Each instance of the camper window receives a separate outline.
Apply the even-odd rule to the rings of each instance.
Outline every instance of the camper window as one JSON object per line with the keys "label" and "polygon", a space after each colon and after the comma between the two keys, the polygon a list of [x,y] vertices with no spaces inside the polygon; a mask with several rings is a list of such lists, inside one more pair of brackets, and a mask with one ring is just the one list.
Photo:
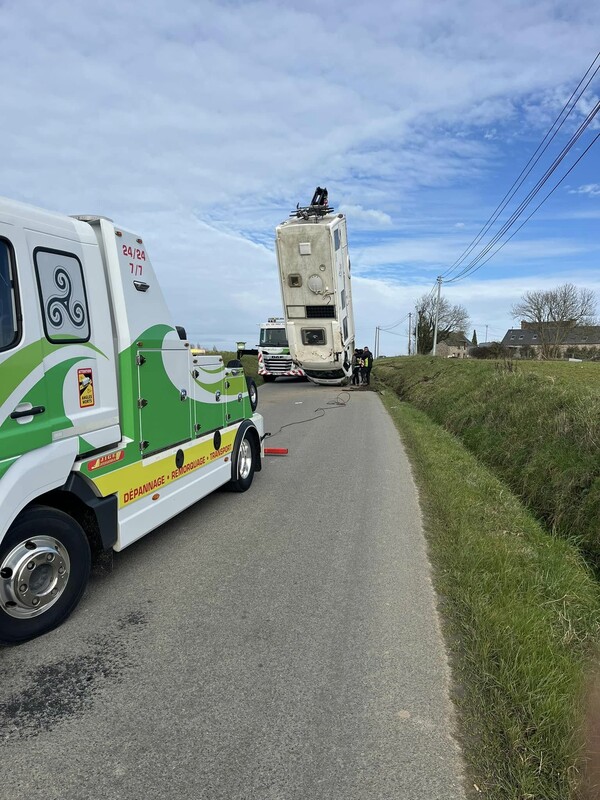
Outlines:
{"label": "camper window", "polygon": [[314,328],[308,329],[302,329],[302,340],[304,345],[322,345],[326,344],[325,330],[321,328]]}

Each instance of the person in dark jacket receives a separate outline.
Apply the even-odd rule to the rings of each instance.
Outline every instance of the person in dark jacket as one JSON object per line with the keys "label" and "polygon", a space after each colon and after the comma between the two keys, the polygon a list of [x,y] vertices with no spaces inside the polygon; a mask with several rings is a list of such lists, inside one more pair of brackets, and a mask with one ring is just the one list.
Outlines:
{"label": "person in dark jacket", "polygon": [[361,370],[362,378],[362,383],[365,385],[370,385],[370,375],[372,367],[373,356],[368,347],[363,348],[362,356],[363,366]]}
{"label": "person in dark jacket", "polygon": [[352,375],[351,384],[356,386],[360,385],[361,379],[361,372],[362,352],[359,348],[355,348],[352,358]]}

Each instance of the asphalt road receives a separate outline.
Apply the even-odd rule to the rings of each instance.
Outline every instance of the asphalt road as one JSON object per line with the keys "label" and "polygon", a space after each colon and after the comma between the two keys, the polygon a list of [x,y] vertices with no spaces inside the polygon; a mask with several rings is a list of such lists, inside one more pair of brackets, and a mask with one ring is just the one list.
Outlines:
{"label": "asphalt road", "polygon": [[[460,755],[452,736],[452,712],[448,696],[448,669],[435,607],[415,488],[399,438],[377,395],[366,390],[340,395],[338,389],[281,381],[261,387],[259,407],[272,434],[286,423],[323,416],[282,430],[265,444],[290,449],[287,457],[267,457],[249,492],[239,495],[219,491],[115,557],[113,574],[93,577],[83,601],[68,622],[54,632],[16,648],[0,650],[0,797],[12,800],[139,799],[218,800],[451,800],[463,798]],[[329,405],[338,397],[349,400],[345,406]]]}

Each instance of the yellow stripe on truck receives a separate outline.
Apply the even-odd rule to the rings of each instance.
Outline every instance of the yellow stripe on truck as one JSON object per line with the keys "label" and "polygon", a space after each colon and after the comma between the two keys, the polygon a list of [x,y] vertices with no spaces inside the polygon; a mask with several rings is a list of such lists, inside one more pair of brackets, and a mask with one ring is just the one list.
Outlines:
{"label": "yellow stripe on truck", "polygon": [[167,455],[155,461],[151,460],[142,461],[116,469],[102,476],[88,476],[103,496],[118,494],[119,509],[156,492],[184,477],[232,453],[237,428],[222,432],[220,448],[215,450],[212,439],[190,446],[186,449],[182,448],[185,458],[184,464],[179,469],[175,464],[173,449]]}

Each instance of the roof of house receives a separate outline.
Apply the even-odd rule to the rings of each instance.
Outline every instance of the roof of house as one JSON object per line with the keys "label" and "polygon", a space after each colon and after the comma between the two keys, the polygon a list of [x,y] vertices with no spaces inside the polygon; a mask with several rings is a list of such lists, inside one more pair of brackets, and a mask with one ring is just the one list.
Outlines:
{"label": "roof of house", "polygon": [[[570,330],[561,344],[584,346],[600,345],[600,326],[576,326]],[[527,345],[540,345],[539,335],[535,328],[520,329],[509,329],[502,340],[502,345],[510,347],[517,347]],[[549,330],[549,338],[552,338],[551,328]]]}
{"label": "roof of house", "polygon": [[437,344],[445,344],[450,347],[460,347],[465,346],[470,347],[472,344],[462,332],[451,332],[446,338]]}

